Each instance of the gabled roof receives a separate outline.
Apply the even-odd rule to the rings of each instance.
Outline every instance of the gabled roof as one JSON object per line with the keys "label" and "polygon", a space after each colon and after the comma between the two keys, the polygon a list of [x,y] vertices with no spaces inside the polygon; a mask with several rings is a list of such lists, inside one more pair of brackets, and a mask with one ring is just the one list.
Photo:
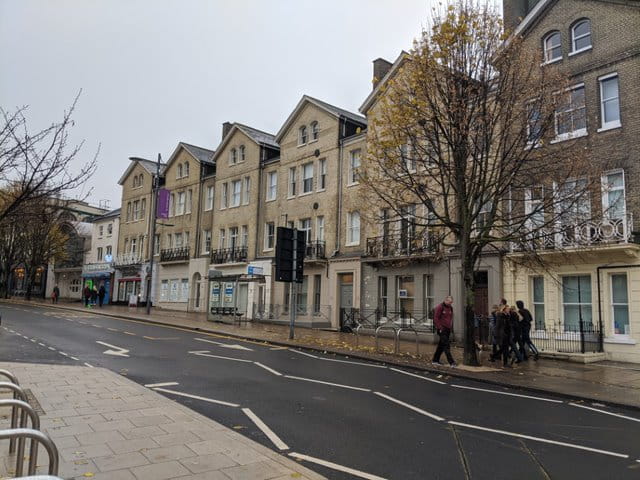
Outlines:
{"label": "gabled roof", "polygon": [[332,115],[338,118],[343,117],[366,128],[367,122],[366,118],[360,115],[340,108],[322,101],[306,95],[303,96],[276,135],[275,140],[280,143],[284,134],[289,128],[304,106],[309,103],[314,105]]}
{"label": "gabled roof", "polygon": [[178,144],[169,158],[166,164],[165,169],[166,170],[176,157],[181,149],[185,150],[196,160],[201,163],[204,163],[212,165],[216,164],[213,160],[216,151],[210,150],[183,142],[179,142]]}
{"label": "gabled roof", "polygon": [[231,128],[221,141],[212,159],[215,162],[217,158],[221,153],[232,137],[236,130],[243,133],[256,143],[257,145],[279,150],[279,146],[275,139],[274,135],[268,133],[243,124],[241,124],[234,122],[231,127]]}
{"label": "gabled roof", "polygon": [[[152,175],[155,175],[157,167],[156,163],[149,160],[141,159],[136,158],[131,161],[128,167],[118,181],[118,184],[123,185],[126,179],[134,168],[136,164],[140,165],[148,172]],[[167,164],[161,163],[160,166],[161,176],[166,165]]]}
{"label": "gabled roof", "polygon": [[380,79],[372,91],[365,100],[359,109],[360,112],[366,115],[367,112],[371,107],[377,98],[383,85],[396,73],[399,68],[409,57],[409,53],[403,50],[399,55],[389,70],[382,79]]}

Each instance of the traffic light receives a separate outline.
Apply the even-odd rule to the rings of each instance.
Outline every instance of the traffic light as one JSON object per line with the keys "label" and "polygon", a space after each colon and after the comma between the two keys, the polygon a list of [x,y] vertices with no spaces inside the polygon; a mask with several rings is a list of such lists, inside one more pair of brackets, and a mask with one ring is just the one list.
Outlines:
{"label": "traffic light", "polygon": [[295,279],[297,283],[302,283],[303,269],[306,243],[305,240],[305,232],[283,227],[277,227],[276,255],[276,281],[289,282],[293,282],[293,269],[294,231],[297,235]]}

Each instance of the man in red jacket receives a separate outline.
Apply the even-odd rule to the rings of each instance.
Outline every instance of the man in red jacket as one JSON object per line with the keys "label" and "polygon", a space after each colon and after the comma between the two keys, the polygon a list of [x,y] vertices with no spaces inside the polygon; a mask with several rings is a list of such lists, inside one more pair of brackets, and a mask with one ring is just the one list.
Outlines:
{"label": "man in red jacket", "polygon": [[439,336],[439,342],[433,357],[432,364],[438,366],[443,365],[440,361],[441,354],[444,352],[451,367],[456,367],[457,365],[450,352],[450,339],[449,339],[453,324],[453,310],[452,306],[453,300],[452,296],[447,296],[441,304],[438,304],[434,311],[434,326]]}

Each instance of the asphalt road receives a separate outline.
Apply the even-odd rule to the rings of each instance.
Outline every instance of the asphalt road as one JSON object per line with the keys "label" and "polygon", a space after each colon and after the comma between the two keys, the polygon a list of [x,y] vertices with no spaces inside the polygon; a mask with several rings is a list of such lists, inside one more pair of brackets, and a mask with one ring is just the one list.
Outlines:
{"label": "asphalt road", "polygon": [[476,382],[400,369],[380,364],[204,334],[84,313],[39,307],[1,305],[0,360],[88,365],[108,368],[152,389],[205,415],[278,452],[300,458],[306,466],[332,479],[515,479],[611,479],[640,478],[640,412],[507,389]]}

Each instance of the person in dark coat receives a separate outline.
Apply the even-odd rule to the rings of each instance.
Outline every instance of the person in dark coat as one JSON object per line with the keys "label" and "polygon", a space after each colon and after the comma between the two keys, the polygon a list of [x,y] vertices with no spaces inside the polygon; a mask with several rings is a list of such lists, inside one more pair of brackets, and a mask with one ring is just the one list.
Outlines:
{"label": "person in dark coat", "polygon": [[509,358],[511,338],[510,317],[508,307],[502,306],[496,313],[495,333],[497,345],[499,345],[499,349],[493,357],[496,360],[502,358],[504,368],[510,368]]}
{"label": "person in dark coat", "polygon": [[101,284],[99,289],[98,292],[99,307],[101,308],[103,305],[106,294],[106,290],[104,284]]}
{"label": "person in dark coat", "polygon": [[83,290],[83,294],[85,303],[85,307],[87,307],[88,308],[90,303],[92,292],[88,284],[87,284]]}
{"label": "person in dark coat", "polygon": [[451,367],[456,367],[457,365],[450,351],[450,336],[453,325],[453,310],[452,305],[453,299],[451,296],[447,296],[442,303],[438,304],[434,311],[434,326],[439,336],[439,342],[433,357],[432,364],[437,365],[443,365],[440,361],[441,354],[444,352]]}
{"label": "person in dark coat", "polygon": [[524,303],[520,300],[516,301],[516,306],[518,307],[518,311],[523,319],[521,323],[522,325],[522,336],[523,350],[524,358],[527,359],[526,352],[527,347],[534,355],[534,360],[537,361],[539,356],[539,351],[533,343],[530,337],[531,326],[533,321],[533,318],[531,313],[528,309],[524,308]]}
{"label": "person in dark coat", "polygon": [[95,305],[97,304],[98,294],[98,290],[95,284],[91,290],[91,305]]}
{"label": "person in dark coat", "polygon": [[489,338],[491,342],[492,346],[492,352],[490,356],[490,361],[493,362],[499,357],[499,350],[500,342],[498,341],[496,324],[497,322],[497,315],[499,311],[498,305],[493,305],[492,310],[489,316]]}
{"label": "person in dark coat", "polygon": [[510,337],[510,349],[513,354],[511,362],[512,364],[515,359],[516,363],[521,363],[523,359],[522,354],[518,346],[521,341],[522,328],[521,327],[520,316],[514,306],[511,306],[508,311],[510,323],[511,336]]}

